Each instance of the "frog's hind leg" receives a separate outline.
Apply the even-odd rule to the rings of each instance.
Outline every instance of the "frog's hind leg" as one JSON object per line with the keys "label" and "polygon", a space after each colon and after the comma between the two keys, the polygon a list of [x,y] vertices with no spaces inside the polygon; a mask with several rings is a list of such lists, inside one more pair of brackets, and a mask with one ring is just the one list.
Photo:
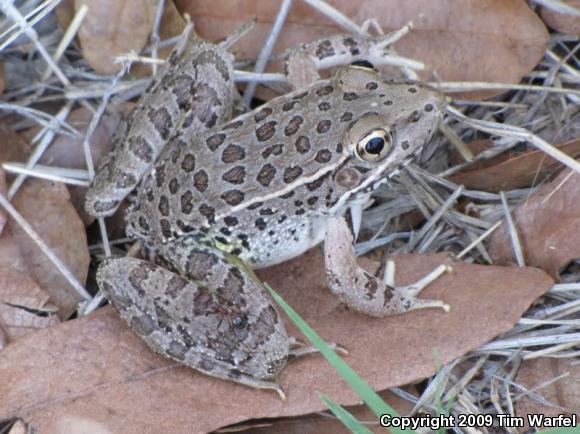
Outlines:
{"label": "frog's hind leg", "polygon": [[198,38],[190,28],[170,56],[168,61],[143,94],[126,121],[119,126],[114,138],[114,150],[107,157],[97,172],[86,195],[85,207],[89,214],[99,217],[112,215],[122,201],[151,169],[164,148],[178,148],[196,135],[231,119],[236,93],[233,80],[233,57],[226,49]]}
{"label": "frog's hind leg", "polygon": [[187,261],[179,274],[147,261],[130,257],[106,259],[100,266],[97,275],[98,285],[130,327],[155,351],[212,376],[233,381],[257,388],[274,390],[283,398],[285,393],[273,379],[284,367],[288,359],[290,343],[283,324],[261,283],[233,266],[220,251],[200,245],[192,248],[188,254],[179,256]]}
{"label": "frog's hind leg", "polygon": [[440,308],[448,311],[450,306],[439,300],[430,300],[415,298],[421,290],[448,269],[444,265],[414,284],[401,287],[392,286],[365,271],[357,263],[353,243],[354,235],[346,220],[341,216],[328,218],[325,242],[325,260],[328,285],[333,293],[337,294],[349,307],[367,314],[380,317],[393,314],[402,313],[421,308]]}

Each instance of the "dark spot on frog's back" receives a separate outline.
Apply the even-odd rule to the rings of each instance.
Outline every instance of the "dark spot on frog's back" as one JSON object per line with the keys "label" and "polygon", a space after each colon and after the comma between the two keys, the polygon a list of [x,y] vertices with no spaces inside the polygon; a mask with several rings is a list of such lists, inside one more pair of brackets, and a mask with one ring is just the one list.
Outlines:
{"label": "dark spot on frog's back", "polygon": [[261,142],[267,141],[275,135],[277,122],[275,121],[269,121],[259,127],[255,130],[255,134],[258,141]]}
{"label": "dark spot on frog's back", "polygon": [[340,118],[340,122],[348,122],[352,120],[353,118],[353,113],[349,112],[346,112],[342,114]]}
{"label": "dark spot on frog's back", "polygon": [[202,193],[206,191],[208,187],[209,179],[208,174],[204,171],[206,170],[200,169],[194,176],[194,186],[198,191]]}
{"label": "dark spot on frog's back", "polygon": [[323,149],[318,152],[315,157],[315,161],[321,164],[326,163],[330,161],[332,157],[332,153],[328,150],[327,149]]}
{"label": "dark spot on frog's back", "polygon": [[352,92],[345,92],[343,95],[343,100],[346,101],[352,101],[358,99],[359,97],[356,93]]}
{"label": "dark spot on frog's back", "polygon": [[414,87],[410,87],[406,90],[408,90],[408,92],[413,94],[417,92],[417,89]]}
{"label": "dark spot on frog's back", "polygon": [[173,128],[173,123],[170,115],[167,109],[163,107],[158,108],[153,108],[149,109],[147,115],[149,119],[152,123],[155,129],[159,134],[163,140],[167,140]]}
{"label": "dark spot on frog's back", "polygon": [[378,84],[376,82],[372,81],[367,83],[366,82],[365,88],[369,90],[374,90],[378,88]]}
{"label": "dark spot on frog's back", "polygon": [[157,187],[160,188],[164,185],[165,181],[165,166],[166,165],[162,164],[155,168],[155,178]]}
{"label": "dark spot on frog's back", "polygon": [[310,150],[311,146],[310,140],[305,136],[299,136],[296,141],[295,143],[295,147],[298,152],[302,154],[306,153]]}
{"label": "dark spot on frog's back", "polygon": [[424,108],[425,111],[427,112],[431,112],[433,109],[433,105],[431,104],[426,104]]}
{"label": "dark spot on frog's back", "polygon": [[284,130],[285,137],[286,136],[290,136],[296,133],[300,128],[304,120],[301,116],[297,115],[296,115],[292,117],[292,118],[288,123]]}
{"label": "dark spot on frog's back", "polygon": [[231,144],[226,147],[222,153],[222,162],[227,164],[243,160],[245,157],[245,152],[244,148],[235,144]]}
{"label": "dark spot on frog's back", "polygon": [[181,212],[184,214],[191,214],[193,207],[193,196],[192,192],[188,190],[183,194],[182,194],[180,198],[181,206]]}
{"label": "dark spot on frog's back", "polygon": [[213,223],[215,220],[215,208],[212,207],[206,204],[201,204],[198,209],[200,214],[207,218],[208,223]]}
{"label": "dark spot on frog's back", "polygon": [[178,180],[175,178],[173,178],[169,183],[169,190],[171,194],[175,195],[178,191],[180,186]]}
{"label": "dark spot on frog's back", "polygon": [[163,195],[159,198],[158,209],[161,214],[162,215],[167,217],[169,214],[169,202],[167,197]]}
{"label": "dark spot on frog's back", "polygon": [[206,143],[208,147],[211,151],[215,151],[220,145],[222,145],[225,140],[226,136],[226,134],[220,133],[212,135],[206,139]]}
{"label": "dark spot on frog's back", "polygon": [[182,169],[186,172],[190,172],[194,170],[195,166],[195,157],[192,153],[187,153],[184,157],[181,165]]}
{"label": "dark spot on frog's back", "polygon": [[332,123],[330,120],[326,119],[321,121],[317,124],[316,130],[318,134],[324,134],[330,130]]}
{"label": "dark spot on frog's back", "polygon": [[246,176],[246,171],[245,167],[241,166],[236,166],[226,172],[222,175],[222,179],[227,182],[238,185],[243,184]]}
{"label": "dark spot on frog's back", "polygon": [[245,196],[243,192],[239,190],[229,190],[225,192],[220,196],[227,204],[233,206],[240,204],[243,201]]}
{"label": "dark spot on frog's back", "polygon": [[265,119],[267,117],[272,114],[273,110],[268,107],[266,107],[262,109],[258,111],[257,111],[254,117],[255,122],[258,123]]}
{"label": "dark spot on frog's back", "polygon": [[294,166],[290,167],[287,167],[284,171],[283,178],[285,183],[290,183],[294,181],[299,177],[300,177],[303,171],[301,167],[299,166]]}
{"label": "dark spot on frog's back", "polygon": [[281,155],[283,152],[283,147],[284,145],[280,143],[280,144],[271,145],[262,151],[261,155],[263,159],[266,159],[273,155],[276,156]]}
{"label": "dark spot on frog's back", "polygon": [[257,177],[257,181],[264,187],[268,187],[274,178],[276,173],[276,169],[273,165],[268,163],[263,166],[258,173]]}

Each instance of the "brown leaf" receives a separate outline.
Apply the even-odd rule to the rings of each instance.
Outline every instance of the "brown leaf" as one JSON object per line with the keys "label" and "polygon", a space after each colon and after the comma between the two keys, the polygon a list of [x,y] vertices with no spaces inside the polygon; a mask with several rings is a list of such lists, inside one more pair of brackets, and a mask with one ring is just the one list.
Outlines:
{"label": "brown leaf", "polygon": [[[58,318],[50,313],[56,310],[48,304],[49,294],[38,286],[36,282],[17,270],[10,267],[0,266],[0,321],[10,340],[17,338],[38,329],[54,325],[59,322]],[[40,315],[41,311],[45,315]],[[36,310],[39,314],[34,313]]]}
{"label": "brown leaf", "polygon": [[[539,9],[540,18],[550,27],[560,32],[580,36],[580,17],[572,15],[574,14],[557,12],[551,9],[541,6]],[[563,0],[563,2],[580,10],[580,0]]]}
{"label": "brown leaf", "polygon": [[[443,81],[482,81],[516,83],[538,63],[543,56],[549,40],[547,30],[539,18],[521,0],[450,0],[443,2],[434,2],[430,0],[367,0],[354,2],[346,0],[332,0],[328,2],[355,22],[360,23],[369,18],[376,18],[385,31],[399,29],[412,19],[416,28],[394,45],[400,55],[425,62],[428,70],[420,72],[421,78],[431,80],[436,77]],[[255,58],[269,33],[280,3],[267,0],[236,2],[236,8],[232,8],[229,0],[178,0],[177,4],[181,11],[190,13],[200,34],[212,40],[218,40],[229,34],[243,22],[255,16],[259,19],[255,29],[235,46],[238,58]],[[303,2],[294,2],[275,49],[277,54],[290,47],[343,31],[338,26]]]}
{"label": "brown leaf", "polygon": [[[538,359],[528,360],[523,362],[516,378],[516,383],[521,384],[529,390],[533,390],[551,403],[563,407],[559,408],[543,405],[526,395],[517,401],[516,410],[517,415],[525,418],[526,425],[525,430],[530,428],[527,419],[527,415],[534,414],[541,414],[549,417],[561,414],[576,414],[580,419],[580,388],[577,383],[580,378],[580,366],[571,359],[539,358]],[[555,378],[567,374],[564,378],[538,390],[537,387]]]}
{"label": "brown leaf", "polygon": [[[200,433],[252,418],[288,416],[316,412],[325,408],[315,392],[319,391],[346,405],[358,404],[360,400],[345,384],[321,357],[315,355],[296,360],[283,371],[280,380],[289,397],[284,403],[272,392],[260,391],[204,375],[153,354],[110,308],[105,308],[87,317],[65,323],[27,336],[4,349],[0,361],[0,396],[11,396],[10,400],[0,400],[0,419],[18,415],[30,420],[40,432],[51,432],[63,419],[74,415],[103,425],[113,432],[133,433],[150,432],[177,432]],[[456,264],[453,274],[444,276],[424,291],[423,298],[440,298],[451,304],[453,310],[448,314],[438,310],[418,311],[382,319],[376,319],[352,312],[339,303],[324,285],[323,257],[319,249],[314,249],[301,257],[259,273],[328,341],[339,342],[350,350],[346,361],[377,390],[408,383],[433,374],[439,366],[482,344],[498,334],[510,329],[530,303],[554,283],[545,273],[536,269]],[[443,261],[446,255],[398,257],[397,283],[404,284],[417,280]],[[299,336],[287,320],[290,335]]]}
{"label": "brown leaf", "polygon": [[[248,427],[252,427],[251,431],[252,434],[315,434],[322,433],[345,434],[351,434],[351,431],[346,428],[337,418],[318,414],[319,413],[301,416],[296,418],[273,420],[266,425],[263,421],[261,425],[256,426],[252,426],[252,420],[248,424],[241,425],[240,429],[246,429],[241,432],[247,432]],[[389,433],[390,431],[383,427],[379,426],[377,418],[368,408],[365,404],[364,405],[349,406],[345,409],[352,414],[357,420],[364,422],[367,429],[374,433],[379,434]],[[395,409],[399,414],[406,415],[411,413],[413,407],[409,401],[403,399],[389,391],[384,391],[379,393],[385,402]]]}
{"label": "brown leaf", "polygon": [[[6,197],[7,193],[6,176],[5,172],[2,166],[0,164],[0,195]],[[7,221],[7,215],[6,211],[2,208],[0,206],[0,234],[1,234],[4,228]]]}
{"label": "brown leaf", "polygon": [[[512,214],[514,222],[522,248],[525,261],[527,265],[538,267],[550,274],[553,278],[557,279],[560,272],[571,260],[580,257],[580,191],[578,187],[580,180],[580,175],[565,170],[551,182],[534,193],[522,204],[518,206]],[[504,224],[491,236],[489,253],[496,264],[511,264],[514,260],[511,240]],[[568,177],[567,181],[562,183]]]}
{"label": "brown leaf", "polygon": [[[83,50],[83,55],[87,61],[97,72],[105,74],[113,74],[120,70],[121,64],[114,64],[114,59],[121,54],[126,54],[131,51],[140,52],[146,45],[153,27],[155,12],[158,2],[157,0],[128,0],[120,2],[115,0],[103,0],[96,2],[88,0],[75,0],[75,7],[76,11],[83,3],[89,7],[89,11],[79,30],[79,37]],[[183,23],[170,2],[168,3],[161,27],[160,36],[163,39],[178,35],[183,27]]]}
{"label": "brown leaf", "polygon": [[[553,175],[556,170],[562,167],[560,163],[540,150],[532,151],[510,158],[508,154],[482,161],[477,168],[470,167],[450,177],[453,182],[464,185],[467,189],[472,189],[495,192],[527,187],[540,184],[549,176]],[[580,155],[580,138],[557,146],[558,149],[574,158]]]}
{"label": "brown leaf", "polygon": [[[84,285],[86,279],[90,258],[88,252],[85,229],[71,203],[67,189],[61,184],[29,179],[21,188],[11,203],[32,226],[57,257],[66,265],[71,273]],[[51,302],[59,307],[59,317],[64,318],[75,309],[81,298],[52,263],[14,220],[10,218],[0,238],[0,265],[14,267],[38,282],[50,295]]]}

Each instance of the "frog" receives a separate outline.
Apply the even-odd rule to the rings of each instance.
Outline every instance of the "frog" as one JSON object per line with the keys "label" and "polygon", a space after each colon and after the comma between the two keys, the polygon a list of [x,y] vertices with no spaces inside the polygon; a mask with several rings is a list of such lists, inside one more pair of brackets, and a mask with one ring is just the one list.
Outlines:
{"label": "frog", "polygon": [[[363,209],[376,189],[386,183],[418,155],[436,129],[446,103],[442,93],[419,81],[393,80],[368,65],[339,67],[326,79],[319,78],[239,116],[232,115],[238,96],[233,81],[233,57],[225,47],[191,36],[171,56],[166,67],[144,93],[119,137],[114,153],[103,163],[87,195],[86,209],[95,216],[111,215],[124,197],[130,195],[126,218],[128,236],[135,240],[141,254],[106,258],[98,267],[97,280],[100,289],[129,325],[153,350],[208,375],[257,388],[274,390],[285,396],[276,379],[291,358],[310,352],[288,335],[280,315],[263,282],[252,271],[287,261],[323,243],[328,288],[352,309],[378,317],[424,308],[448,308],[443,301],[417,298],[424,285],[392,286],[358,266],[353,246],[359,232]],[[357,59],[364,56],[363,43],[350,35],[310,44],[307,55],[316,62],[324,62],[331,52]]]}

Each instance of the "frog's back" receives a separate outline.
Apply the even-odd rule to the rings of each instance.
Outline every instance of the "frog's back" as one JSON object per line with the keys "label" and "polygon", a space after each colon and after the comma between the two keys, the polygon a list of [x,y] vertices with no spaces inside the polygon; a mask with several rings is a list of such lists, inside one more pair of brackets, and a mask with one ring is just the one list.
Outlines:
{"label": "frog's back", "polygon": [[398,110],[404,116],[409,116],[415,104],[408,103],[409,94],[400,90],[421,85],[384,83],[378,73],[368,73],[369,81],[355,88],[343,86],[338,78],[316,82],[306,91],[297,91],[272,100],[250,113],[245,114],[203,136],[195,137],[188,143],[179,138],[174,138],[163,151],[153,171],[142,181],[134,207],[128,214],[129,233],[148,239],[166,239],[199,229],[207,231],[226,233],[248,227],[261,229],[261,223],[283,216],[300,216],[309,213],[319,214],[332,207],[341,193],[333,181],[331,176],[351,157],[345,153],[345,134],[356,119],[368,113]]}

